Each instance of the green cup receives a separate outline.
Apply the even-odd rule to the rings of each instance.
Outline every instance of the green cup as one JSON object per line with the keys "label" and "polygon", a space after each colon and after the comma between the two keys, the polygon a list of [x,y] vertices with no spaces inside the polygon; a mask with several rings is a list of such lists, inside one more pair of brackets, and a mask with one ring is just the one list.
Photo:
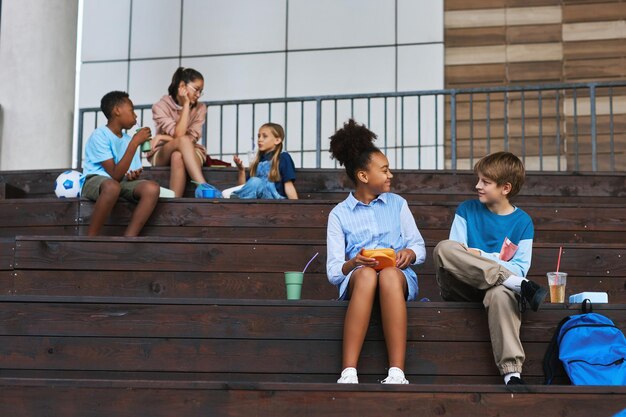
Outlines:
{"label": "green cup", "polygon": [[285,274],[286,294],[288,300],[299,300],[301,296],[301,291],[303,280],[304,273],[299,271],[288,271],[283,274]]}
{"label": "green cup", "polygon": [[149,139],[142,143],[141,147],[141,151],[143,152],[147,152],[151,151],[151,139]]}

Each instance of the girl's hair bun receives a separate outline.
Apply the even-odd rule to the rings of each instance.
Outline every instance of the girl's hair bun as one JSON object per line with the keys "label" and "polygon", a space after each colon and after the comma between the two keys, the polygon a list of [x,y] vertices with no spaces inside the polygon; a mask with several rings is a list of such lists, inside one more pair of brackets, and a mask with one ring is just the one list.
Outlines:
{"label": "girl's hair bun", "polygon": [[349,177],[356,183],[356,178],[355,174],[357,170],[366,169],[372,153],[381,151],[372,143],[378,136],[363,125],[358,123],[353,119],[349,119],[334,135],[330,137],[330,150],[331,156],[344,166]]}

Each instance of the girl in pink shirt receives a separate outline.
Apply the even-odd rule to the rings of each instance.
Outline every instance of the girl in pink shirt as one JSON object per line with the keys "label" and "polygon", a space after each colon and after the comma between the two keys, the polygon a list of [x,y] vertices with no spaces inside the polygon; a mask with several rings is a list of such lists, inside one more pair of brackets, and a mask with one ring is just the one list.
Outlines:
{"label": "girl in pink shirt", "polygon": [[184,191],[188,174],[193,181],[200,184],[199,189],[208,186],[202,172],[202,167],[206,159],[206,149],[197,141],[201,138],[202,127],[206,119],[206,105],[198,101],[203,94],[204,82],[202,74],[191,68],[179,67],[174,74],[168,90],[168,95],[163,96],[160,101],[153,105],[152,111],[156,134],[151,142],[151,151],[146,155],[153,166],[171,166],[169,188],[173,190],[176,197],[181,197]]}

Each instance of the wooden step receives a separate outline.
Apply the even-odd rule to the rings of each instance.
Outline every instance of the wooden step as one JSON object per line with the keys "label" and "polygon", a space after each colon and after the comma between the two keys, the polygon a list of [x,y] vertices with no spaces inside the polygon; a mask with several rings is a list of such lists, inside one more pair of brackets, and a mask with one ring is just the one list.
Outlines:
{"label": "wooden step", "polygon": [[[145,236],[220,237],[299,239],[325,239],[327,218],[335,203],[327,201],[234,201],[201,201],[193,199],[161,200],[141,233]],[[522,207],[533,218],[536,232],[535,242],[574,243],[621,243],[626,229],[626,214],[621,205],[604,205],[590,201],[584,204],[535,203]],[[0,201],[0,236],[9,237],[19,235],[63,235],[74,236],[86,234],[95,203],[85,200],[13,199]],[[410,207],[419,228],[426,240],[436,242],[447,238],[457,205],[456,203],[411,202]],[[119,202],[103,229],[103,234],[120,236],[128,223],[134,206],[125,202]]]}
{"label": "wooden step", "polygon": [[[103,237],[64,237],[27,236],[18,238],[13,246],[9,240],[3,247],[5,271],[0,271],[0,293],[7,294],[109,295],[159,297],[200,295],[215,298],[267,298],[282,299],[284,295],[284,270],[301,270],[314,253],[320,253],[307,270],[302,297],[309,299],[331,299],[337,297],[336,288],[327,281],[325,266],[326,250],[324,240],[284,240],[270,239],[260,240],[144,237],[137,238]],[[567,295],[585,291],[606,291],[611,302],[626,302],[626,268],[622,259],[626,249],[624,245],[608,244],[572,244],[565,247],[560,266],[570,274],[567,289]],[[558,244],[535,244],[529,277],[544,285],[546,272],[554,269],[558,251]],[[438,287],[435,282],[432,255],[433,245],[428,245],[426,264],[416,267],[420,289],[419,297],[440,300]]]}
{"label": "wooden step", "polygon": [[[16,370],[44,370],[62,373],[66,371],[188,373],[231,375],[231,380],[243,380],[247,374],[280,376],[284,381],[293,381],[305,374],[317,382],[334,383],[341,368],[342,333],[346,302],[177,299],[163,299],[156,303],[139,298],[133,299],[106,297],[72,300],[62,297],[2,297],[0,301],[0,368]],[[408,304],[407,357],[405,371],[407,378],[424,383],[451,383],[459,376],[467,383],[480,383],[499,376],[493,360],[485,311],[480,303],[431,303]],[[538,383],[542,377],[542,359],[549,341],[559,321],[564,317],[578,312],[581,305],[565,306],[547,305],[538,312],[524,312],[521,337],[527,357],[524,367],[524,377]],[[373,382],[384,377],[387,361],[380,315],[375,308],[359,362],[359,374],[364,382]],[[624,328],[626,321],[626,305],[598,305],[593,309],[613,319],[618,327]]]}
{"label": "wooden step", "polygon": [[161,380],[149,375],[137,378],[121,376],[102,378],[88,374],[71,378],[61,378],[54,374],[39,376],[25,376],[9,374],[0,378],[0,414],[15,417],[55,416],[60,417],[80,416],[101,417],[169,417],[173,416],[198,417],[214,416],[225,417],[288,417],[300,415],[307,416],[360,416],[365,417],[396,416],[401,417],[450,415],[471,417],[502,416],[523,417],[534,411],[545,417],[588,417],[591,409],[596,416],[612,416],[623,408],[626,397],[626,387],[586,387],[529,385],[515,390],[499,385],[418,385],[390,386],[378,384],[349,385],[309,383],[246,382],[198,379]]}
{"label": "wooden step", "polygon": [[[623,202],[626,198],[626,173],[582,173],[560,172],[534,172],[530,171],[520,194],[520,198],[527,196],[586,197],[613,197]],[[393,191],[402,194],[443,194],[452,196],[463,195],[474,195],[475,175],[470,171],[400,170],[394,170]],[[346,175],[344,169],[298,169],[296,186],[303,198],[307,193],[348,192],[353,189],[353,185]],[[53,197],[53,182],[64,169],[54,170],[7,171],[0,172],[0,183],[10,184],[28,197]],[[237,173],[235,168],[204,168],[203,172],[209,182],[220,188],[236,185]],[[145,167],[143,178],[156,180],[165,187],[169,182],[169,167]],[[185,195],[192,196],[193,187],[190,183]]]}

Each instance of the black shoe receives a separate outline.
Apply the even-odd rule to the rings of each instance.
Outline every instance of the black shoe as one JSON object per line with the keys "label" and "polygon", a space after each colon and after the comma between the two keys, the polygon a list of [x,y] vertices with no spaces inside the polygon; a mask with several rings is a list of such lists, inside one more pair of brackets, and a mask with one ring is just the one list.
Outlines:
{"label": "black shoe", "polygon": [[530,303],[530,306],[533,311],[537,311],[545,299],[548,292],[546,288],[541,287],[534,282],[529,280],[524,280],[521,285],[521,304],[520,309],[523,313],[526,308],[526,302]]}
{"label": "black shoe", "polygon": [[526,385],[526,384],[520,377],[512,376],[506,385]]}

